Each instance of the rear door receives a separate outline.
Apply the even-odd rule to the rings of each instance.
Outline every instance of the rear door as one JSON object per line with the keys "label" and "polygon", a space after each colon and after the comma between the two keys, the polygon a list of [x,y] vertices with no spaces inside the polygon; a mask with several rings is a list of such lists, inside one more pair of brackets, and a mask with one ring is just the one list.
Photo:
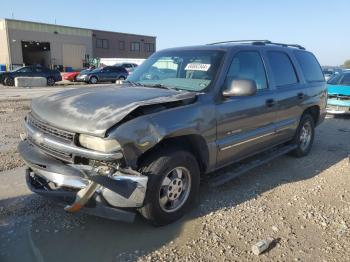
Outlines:
{"label": "rear door", "polygon": [[42,67],[34,67],[33,70],[33,76],[38,77],[47,77],[48,75],[48,70]]}
{"label": "rear door", "polygon": [[276,117],[275,121],[276,127],[276,139],[280,142],[282,142],[292,138],[298,125],[301,114],[303,109],[302,104],[307,95],[305,91],[306,86],[302,82],[296,71],[296,67],[292,60],[293,57],[287,52],[279,50],[267,50],[264,52],[265,58],[269,67],[269,71],[271,76],[271,85],[274,85],[276,92],[275,96],[276,100]]}
{"label": "rear door", "polygon": [[239,52],[234,55],[222,90],[234,79],[250,79],[256,82],[258,90],[257,94],[253,96],[224,98],[216,105],[217,123],[217,144],[218,148],[217,159],[217,168],[250,155],[252,155],[264,150],[274,145],[275,127],[274,122],[276,115],[276,104],[274,98],[274,91],[268,84],[265,67],[260,52],[254,49]]}
{"label": "rear door", "polygon": [[110,79],[111,81],[115,81],[120,77],[121,73],[121,67],[111,67]]}

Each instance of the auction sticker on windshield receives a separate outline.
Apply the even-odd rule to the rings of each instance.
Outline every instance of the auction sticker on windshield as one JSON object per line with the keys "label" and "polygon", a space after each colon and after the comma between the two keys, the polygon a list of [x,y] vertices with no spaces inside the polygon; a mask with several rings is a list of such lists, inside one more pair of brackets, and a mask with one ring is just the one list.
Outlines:
{"label": "auction sticker on windshield", "polygon": [[208,71],[211,65],[210,64],[194,63],[190,63],[186,65],[185,70],[192,71]]}

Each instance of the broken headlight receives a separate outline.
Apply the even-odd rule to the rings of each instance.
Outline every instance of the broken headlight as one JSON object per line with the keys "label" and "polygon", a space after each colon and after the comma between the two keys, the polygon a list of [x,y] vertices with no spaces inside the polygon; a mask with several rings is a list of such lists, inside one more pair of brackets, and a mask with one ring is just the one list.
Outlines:
{"label": "broken headlight", "polygon": [[121,147],[119,143],[116,140],[112,139],[105,139],[93,136],[83,134],[79,134],[79,142],[81,146],[94,150],[107,153],[116,151],[120,149]]}

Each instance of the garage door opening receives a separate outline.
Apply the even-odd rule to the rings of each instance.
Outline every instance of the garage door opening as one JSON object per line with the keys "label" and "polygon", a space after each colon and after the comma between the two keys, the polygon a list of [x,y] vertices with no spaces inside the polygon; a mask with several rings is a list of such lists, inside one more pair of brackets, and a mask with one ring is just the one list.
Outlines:
{"label": "garage door opening", "polygon": [[25,65],[40,65],[44,67],[48,67],[50,66],[51,58],[50,43],[48,42],[25,41],[22,41],[22,47],[23,61]]}

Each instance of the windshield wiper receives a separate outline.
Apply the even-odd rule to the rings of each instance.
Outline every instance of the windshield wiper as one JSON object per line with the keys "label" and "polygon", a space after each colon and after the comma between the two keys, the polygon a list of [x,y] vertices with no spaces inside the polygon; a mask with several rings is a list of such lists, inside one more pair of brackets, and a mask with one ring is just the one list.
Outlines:
{"label": "windshield wiper", "polygon": [[122,82],[127,83],[133,86],[141,86],[153,88],[160,88],[170,90],[179,90],[179,89],[175,87],[171,87],[160,84],[143,84],[141,83],[128,80],[126,80]]}
{"label": "windshield wiper", "polygon": [[158,88],[170,90],[177,89],[175,88],[171,88],[171,87],[160,84],[142,84],[142,86],[153,88]]}

